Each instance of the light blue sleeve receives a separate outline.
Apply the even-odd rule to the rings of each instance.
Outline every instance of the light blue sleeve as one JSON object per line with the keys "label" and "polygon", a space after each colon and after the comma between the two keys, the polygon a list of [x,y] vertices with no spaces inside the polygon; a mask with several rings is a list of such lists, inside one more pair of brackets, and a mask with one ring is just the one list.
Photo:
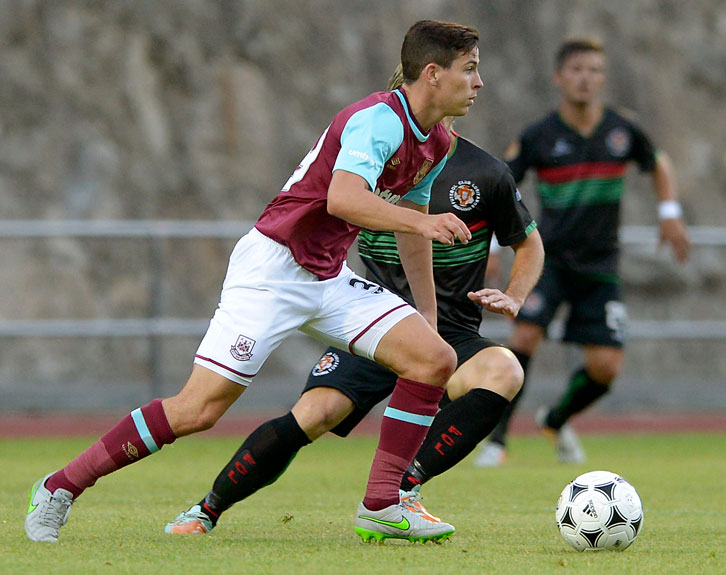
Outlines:
{"label": "light blue sleeve", "polygon": [[350,117],[341,135],[341,148],[335,162],[333,170],[344,170],[359,175],[367,181],[371,190],[375,191],[377,182],[384,169],[385,164],[402,145],[404,132],[401,120],[387,104],[379,103],[373,106],[359,110]]}
{"label": "light blue sleeve", "polygon": [[442,171],[447,161],[447,156],[445,156],[424,178],[402,198],[420,205],[429,204],[432,186],[435,179]]}

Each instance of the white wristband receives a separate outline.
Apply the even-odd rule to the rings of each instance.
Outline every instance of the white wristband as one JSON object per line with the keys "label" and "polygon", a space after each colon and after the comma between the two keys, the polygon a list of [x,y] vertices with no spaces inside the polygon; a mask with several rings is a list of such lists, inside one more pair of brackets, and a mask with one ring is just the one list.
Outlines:
{"label": "white wristband", "polygon": [[668,201],[663,201],[658,204],[658,216],[659,220],[676,219],[681,218],[682,214],[682,208],[680,203],[674,200],[666,200]]}

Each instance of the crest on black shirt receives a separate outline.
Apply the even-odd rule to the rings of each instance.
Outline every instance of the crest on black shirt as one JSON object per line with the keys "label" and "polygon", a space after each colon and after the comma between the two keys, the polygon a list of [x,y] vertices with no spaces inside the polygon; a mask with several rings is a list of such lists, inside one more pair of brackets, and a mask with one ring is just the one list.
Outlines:
{"label": "crest on black shirt", "polygon": [[479,188],[472,182],[468,180],[461,180],[451,187],[449,193],[450,202],[453,207],[461,211],[469,211],[479,204],[481,194]]}
{"label": "crest on black shirt", "polygon": [[558,138],[555,143],[552,149],[551,153],[552,157],[559,157],[571,154],[573,150],[572,145],[566,139],[562,138]]}
{"label": "crest on black shirt", "polygon": [[605,140],[608,151],[615,157],[622,157],[626,156],[630,149],[631,141],[630,135],[625,129],[618,127],[609,132]]}

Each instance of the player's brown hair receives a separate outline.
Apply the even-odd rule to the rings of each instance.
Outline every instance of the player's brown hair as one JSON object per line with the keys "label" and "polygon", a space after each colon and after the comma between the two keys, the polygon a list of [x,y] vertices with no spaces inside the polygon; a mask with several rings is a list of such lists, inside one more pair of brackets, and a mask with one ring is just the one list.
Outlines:
{"label": "player's brown hair", "polygon": [[408,31],[404,39],[401,50],[402,75],[405,83],[413,83],[418,79],[423,69],[430,63],[434,63],[444,68],[449,68],[455,59],[477,47],[479,42],[479,32],[474,28],[453,23],[434,20],[421,20],[413,25]]}
{"label": "player's brown hair", "polygon": [[568,58],[574,54],[585,52],[597,52],[604,55],[604,49],[602,44],[597,38],[584,37],[580,38],[574,38],[566,40],[560,45],[555,57],[555,68],[558,72],[562,67]]}

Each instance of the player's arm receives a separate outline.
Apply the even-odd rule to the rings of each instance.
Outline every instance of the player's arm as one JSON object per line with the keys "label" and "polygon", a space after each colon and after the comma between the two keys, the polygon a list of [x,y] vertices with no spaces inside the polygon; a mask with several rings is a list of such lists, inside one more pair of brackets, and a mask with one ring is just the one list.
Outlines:
{"label": "player's arm", "polygon": [[690,250],[690,243],[685,224],[682,218],[682,210],[677,197],[672,165],[667,155],[663,152],[658,152],[652,177],[654,189],[659,202],[658,213],[660,224],[660,244],[667,242],[671,244],[674,253],[679,262],[687,261]]}
{"label": "player's arm", "polygon": [[327,209],[329,214],[342,219],[354,225],[376,231],[400,232],[419,235],[428,240],[435,240],[451,246],[456,239],[466,244],[472,236],[466,225],[453,214],[428,214],[391,204],[371,192],[365,179],[345,170],[336,170],[333,174],[327,195]]}
{"label": "player's arm", "polygon": [[509,282],[507,287],[503,292],[497,289],[486,288],[466,294],[470,300],[477,302],[488,311],[505,315],[516,317],[525,300],[536,284],[542,272],[544,260],[544,250],[540,235],[537,229],[533,229],[523,241],[512,245],[515,254],[509,276]]}
{"label": "player's arm", "polygon": [[[412,293],[417,310],[435,330],[437,325],[437,306],[433,273],[432,252],[432,242],[419,235],[399,232],[395,234],[398,250],[402,265]],[[428,213],[428,205],[421,205],[402,199],[397,205],[402,208],[414,210],[421,213]]]}
{"label": "player's arm", "polygon": [[496,287],[502,285],[502,277],[501,279],[502,267],[501,248],[495,235],[492,235],[489,247],[489,250],[487,266],[485,274],[485,285],[488,287]]}
{"label": "player's arm", "polygon": [[[429,240],[434,240],[451,245],[456,238],[466,243],[472,236],[465,224],[452,214],[430,215],[391,204],[371,192],[376,186],[386,162],[401,145],[404,133],[400,118],[388,106],[380,104],[356,112],[348,120],[340,136],[341,148],[336,159],[330,184],[328,189],[327,206],[328,213],[357,226],[375,231],[403,232],[417,234]],[[427,198],[419,204],[429,203]],[[423,179],[428,181],[431,172]]]}

